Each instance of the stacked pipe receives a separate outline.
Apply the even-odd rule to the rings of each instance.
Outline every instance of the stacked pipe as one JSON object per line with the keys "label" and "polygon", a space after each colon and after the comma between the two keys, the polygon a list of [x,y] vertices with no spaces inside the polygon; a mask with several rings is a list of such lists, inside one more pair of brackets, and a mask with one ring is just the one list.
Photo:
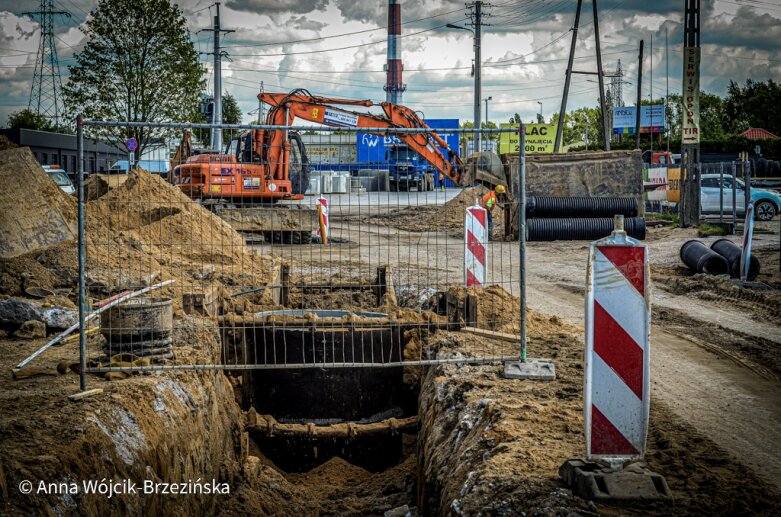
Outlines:
{"label": "stacked pipe", "polygon": [[570,197],[532,196],[526,200],[527,231],[527,241],[580,240],[596,240],[610,235],[613,230],[613,215],[621,215],[625,216],[625,230],[629,236],[641,240],[645,239],[645,219],[638,216],[638,208],[636,199],[631,197]]}
{"label": "stacked pipe", "polygon": [[[727,239],[719,239],[712,244],[710,249],[699,241],[691,240],[684,243],[680,250],[680,258],[690,269],[698,273],[704,273],[714,275],[729,275],[734,278],[740,278],[740,267],[742,251],[740,247]],[[756,256],[751,256],[747,278],[750,282],[756,278],[760,270],[760,264]]]}

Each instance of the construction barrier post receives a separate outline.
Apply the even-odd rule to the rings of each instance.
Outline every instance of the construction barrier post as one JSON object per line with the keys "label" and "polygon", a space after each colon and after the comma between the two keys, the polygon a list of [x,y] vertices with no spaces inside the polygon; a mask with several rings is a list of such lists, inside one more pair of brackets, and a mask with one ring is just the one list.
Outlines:
{"label": "construction barrier post", "polygon": [[320,233],[322,245],[327,245],[328,243],[329,220],[328,207],[328,201],[323,197],[321,197],[316,200],[318,213],[319,225],[318,235]]}
{"label": "construction barrier post", "polygon": [[614,219],[614,230],[610,236],[592,243],[588,261],[586,307],[586,365],[584,398],[585,430],[587,459],[574,458],[566,461],[559,467],[559,475],[578,497],[603,502],[627,502],[672,501],[672,494],[663,476],[650,471],[641,463],[635,463],[629,468],[622,468],[629,462],[642,459],[645,453],[650,401],[650,367],[649,350],[650,308],[648,251],[644,244],[626,235],[623,216],[617,215]]}
{"label": "construction barrier post", "polygon": [[627,236],[623,227],[623,216],[615,216],[615,229],[610,236],[592,243],[590,247],[586,292],[586,362],[584,400],[584,416],[587,458],[616,463],[642,458],[645,452],[650,403],[650,293],[648,288],[649,268],[647,246]]}
{"label": "construction barrier post", "polygon": [[487,218],[487,210],[477,205],[475,205],[466,209],[465,228],[465,252],[464,256],[465,264],[465,283],[466,287],[483,287],[487,279],[487,243],[488,239]]}

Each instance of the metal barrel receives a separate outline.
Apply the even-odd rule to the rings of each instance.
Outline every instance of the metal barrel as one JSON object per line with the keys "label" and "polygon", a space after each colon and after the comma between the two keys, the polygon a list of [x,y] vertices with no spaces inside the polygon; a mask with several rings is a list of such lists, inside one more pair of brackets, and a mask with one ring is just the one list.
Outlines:
{"label": "metal barrel", "polygon": [[564,197],[542,196],[532,196],[527,198],[527,205],[526,216],[532,218],[611,218],[615,215],[622,215],[628,218],[638,216],[638,205],[636,199],[631,197]]}
{"label": "metal barrel", "polygon": [[[740,278],[740,268],[742,249],[737,245],[727,239],[719,239],[712,244],[710,249],[725,259],[729,266],[729,274],[734,278]],[[754,280],[758,275],[760,271],[760,262],[753,254],[750,258],[749,270],[747,280]]]}
{"label": "metal barrel", "polygon": [[706,247],[702,242],[695,240],[689,240],[682,245],[679,252],[681,260],[691,269],[698,273],[705,273],[715,275],[729,274],[729,265],[726,259],[717,253]]}
{"label": "metal barrel", "polygon": [[[595,240],[609,236],[615,227],[612,217],[608,218],[563,218],[531,219],[527,220],[527,241],[582,240]],[[627,235],[640,240],[645,239],[645,218],[625,218],[624,222]]]}

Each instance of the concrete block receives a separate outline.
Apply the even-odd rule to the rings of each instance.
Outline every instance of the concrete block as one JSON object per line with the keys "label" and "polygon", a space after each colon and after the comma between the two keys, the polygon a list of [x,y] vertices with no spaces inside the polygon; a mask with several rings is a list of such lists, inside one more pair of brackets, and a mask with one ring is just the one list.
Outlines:
{"label": "concrete block", "polygon": [[571,459],[562,464],[559,470],[560,477],[572,490],[573,494],[584,499],[601,502],[619,503],[629,503],[655,501],[672,502],[672,495],[664,477],[649,470],[642,463],[634,463],[622,468],[610,468],[599,463],[578,459]]}
{"label": "concrete block", "polygon": [[504,373],[505,377],[510,379],[533,380],[555,380],[555,365],[551,362],[528,358],[526,362],[506,362],[504,366]]}

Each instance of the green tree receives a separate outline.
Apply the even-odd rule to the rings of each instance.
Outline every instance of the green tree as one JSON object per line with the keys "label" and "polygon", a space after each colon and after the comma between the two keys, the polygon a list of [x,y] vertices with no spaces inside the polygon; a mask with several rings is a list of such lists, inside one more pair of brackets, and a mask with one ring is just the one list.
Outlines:
{"label": "green tree", "polygon": [[29,109],[23,109],[10,114],[8,121],[8,127],[12,129],[18,129],[16,128],[48,131],[54,131],[54,128],[48,118]]}
{"label": "green tree", "polygon": [[[70,80],[63,89],[66,108],[71,116],[81,115],[86,119],[140,122],[187,121],[203,87],[203,70],[198,61],[198,56],[190,39],[185,19],[180,8],[166,0],[101,0],[96,8],[92,10],[83,30],[88,39],[85,47],[75,55],[77,64],[70,67]],[[129,137],[135,138],[140,145],[136,153],[140,155],[153,138],[173,138],[179,131],[159,128],[139,127],[128,128],[89,126],[88,136],[114,141],[117,147],[122,148],[121,143]]]}
{"label": "green tree", "polygon": [[731,81],[728,89],[728,94],[724,104],[724,119],[730,121],[731,129],[728,133],[736,134],[742,132],[751,127],[762,128],[776,134],[781,134],[781,85],[771,80],[764,82],[758,82],[748,79],[743,87]]}

